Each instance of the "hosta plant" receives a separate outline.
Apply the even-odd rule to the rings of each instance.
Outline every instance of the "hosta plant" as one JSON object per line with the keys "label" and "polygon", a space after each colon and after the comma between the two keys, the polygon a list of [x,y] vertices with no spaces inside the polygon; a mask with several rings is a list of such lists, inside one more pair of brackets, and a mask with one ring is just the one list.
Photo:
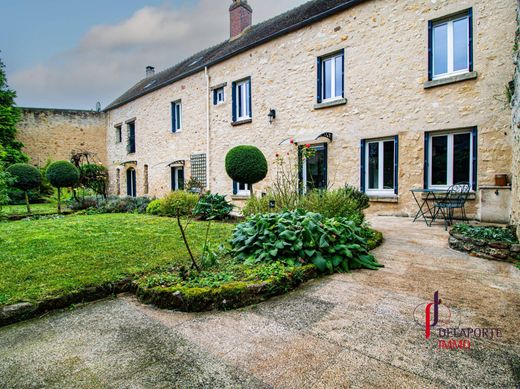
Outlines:
{"label": "hosta plant", "polygon": [[296,210],[280,213],[255,215],[237,226],[233,234],[231,244],[236,258],[247,263],[269,262],[279,260],[291,265],[312,263],[322,272],[348,271],[352,269],[366,268],[375,270],[382,267],[368,251],[368,241],[363,229],[347,218],[325,218],[321,214]]}

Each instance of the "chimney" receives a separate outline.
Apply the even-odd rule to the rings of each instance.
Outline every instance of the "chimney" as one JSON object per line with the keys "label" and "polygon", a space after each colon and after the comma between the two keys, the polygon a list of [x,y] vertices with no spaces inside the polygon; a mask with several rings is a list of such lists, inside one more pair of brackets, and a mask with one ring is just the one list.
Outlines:
{"label": "chimney", "polygon": [[147,66],[146,69],[146,77],[149,77],[154,75],[155,73],[155,68],[152,66]]}
{"label": "chimney", "polygon": [[232,39],[236,37],[241,34],[244,30],[252,25],[252,15],[253,11],[247,2],[247,0],[233,0],[233,2],[229,9],[230,13],[230,38]]}

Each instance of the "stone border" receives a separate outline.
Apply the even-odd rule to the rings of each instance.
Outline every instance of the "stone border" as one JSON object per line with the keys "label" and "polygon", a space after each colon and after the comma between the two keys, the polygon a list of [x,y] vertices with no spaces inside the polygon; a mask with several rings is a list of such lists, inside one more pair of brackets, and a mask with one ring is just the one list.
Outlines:
{"label": "stone border", "polygon": [[295,288],[305,282],[318,277],[317,268],[313,265],[307,265],[300,268],[278,280],[273,279],[260,283],[232,282],[217,288],[168,288],[158,287],[148,288],[139,286],[136,293],[139,300],[145,304],[149,304],[161,309],[169,309],[187,312],[196,312],[211,311],[217,309],[223,310],[240,308],[260,302],[274,296],[283,294]]}
{"label": "stone border", "polygon": [[63,216],[67,216],[75,213],[75,211],[71,210],[63,210],[60,214],[56,211],[57,212],[45,213],[22,214],[16,214],[4,215],[0,214],[0,222],[1,220],[10,221],[18,221],[23,220],[27,218],[34,218],[57,216],[61,215]]}
{"label": "stone border", "polygon": [[469,253],[469,255],[488,259],[514,263],[520,260],[520,243],[512,244],[504,242],[491,242],[479,239],[472,238],[467,236],[450,231],[449,242],[449,247],[455,250]]}

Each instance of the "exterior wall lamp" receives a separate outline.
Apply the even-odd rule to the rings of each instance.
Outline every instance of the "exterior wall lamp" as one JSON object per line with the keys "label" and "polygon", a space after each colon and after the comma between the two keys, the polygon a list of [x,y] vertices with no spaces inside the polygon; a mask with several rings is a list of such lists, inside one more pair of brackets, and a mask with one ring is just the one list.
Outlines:
{"label": "exterior wall lamp", "polygon": [[270,111],[268,115],[270,125],[271,124],[272,124],[274,120],[275,118],[276,120],[276,110],[274,109],[270,109]]}

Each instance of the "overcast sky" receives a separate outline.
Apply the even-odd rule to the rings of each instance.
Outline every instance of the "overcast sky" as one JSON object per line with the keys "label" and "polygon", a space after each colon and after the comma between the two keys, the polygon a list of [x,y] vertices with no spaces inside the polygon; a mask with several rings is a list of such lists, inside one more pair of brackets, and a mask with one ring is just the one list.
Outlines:
{"label": "overcast sky", "polygon": [[[221,42],[229,37],[229,0],[0,0],[0,57],[6,65],[9,85],[18,92],[17,102],[19,106],[92,109],[99,100],[104,107],[143,77],[147,65],[154,65],[158,71],[173,65],[198,51]],[[308,0],[248,0],[253,9],[253,23],[257,23],[306,2]]]}

